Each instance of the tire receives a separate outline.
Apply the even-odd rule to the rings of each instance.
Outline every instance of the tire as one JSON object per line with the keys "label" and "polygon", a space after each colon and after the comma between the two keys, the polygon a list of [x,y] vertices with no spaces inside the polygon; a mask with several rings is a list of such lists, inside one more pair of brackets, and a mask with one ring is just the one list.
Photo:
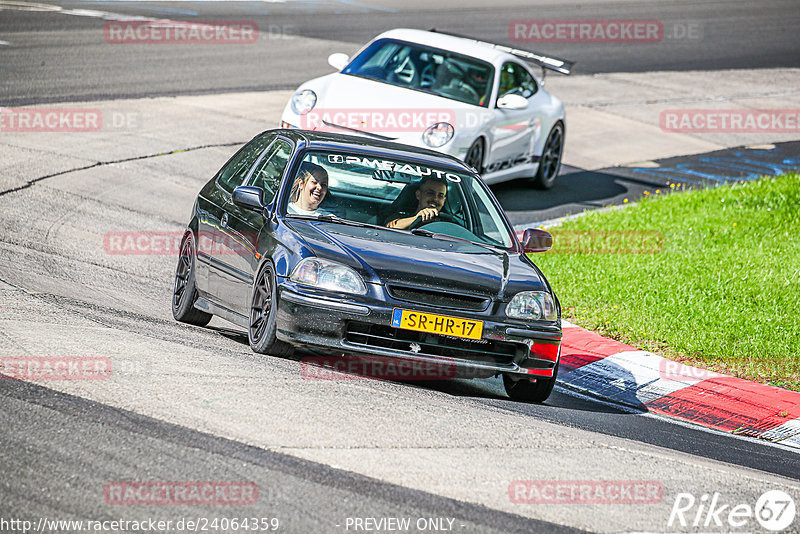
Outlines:
{"label": "tire", "polygon": [[518,380],[514,380],[507,374],[503,375],[504,386],[507,393],[512,400],[518,401],[540,403],[544,402],[550,395],[554,387],[558,372],[558,365],[556,365],[553,377],[545,379],[539,378],[535,382],[527,378],[522,378]]}
{"label": "tire", "polygon": [[198,326],[205,326],[210,322],[212,315],[194,308],[194,304],[197,298],[197,293],[195,281],[195,264],[196,252],[193,235],[188,232],[181,245],[173,289],[172,308],[173,317],[178,321]]}
{"label": "tire", "polygon": [[464,160],[467,165],[473,167],[480,174],[482,174],[482,166],[484,155],[484,145],[482,139],[480,138],[475,140],[468,150]]}
{"label": "tire", "polygon": [[277,298],[276,283],[273,268],[270,263],[265,263],[255,278],[251,298],[250,315],[248,331],[248,337],[250,346],[253,351],[260,354],[271,354],[277,356],[289,356],[293,351],[291,345],[276,339],[277,322],[276,318],[277,304]]}
{"label": "tire", "polygon": [[561,122],[557,122],[551,130],[545,143],[539,163],[539,167],[536,175],[533,179],[534,186],[540,189],[550,189],[554,184],[556,178],[560,170],[564,141],[564,127]]}

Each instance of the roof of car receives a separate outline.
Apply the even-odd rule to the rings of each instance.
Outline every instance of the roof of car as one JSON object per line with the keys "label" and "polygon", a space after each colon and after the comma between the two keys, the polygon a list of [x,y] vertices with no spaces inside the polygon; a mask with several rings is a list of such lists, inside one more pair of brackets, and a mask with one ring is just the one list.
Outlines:
{"label": "roof of car", "polygon": [[454,168],[461,172],[472,172],[463,162],[449,155],[426,149],[398,143],[367,138],[367,137],[347,135],[335,133],[293,129],[275,129],[268,132],[279,133],[296,141],[304,141],[311,148],[352,150],[367,151],[387,157],[405,157],[423,161],[435,165],[439,165]]}
{"label": "roof of car", "polygon": [[445,50],[451,51],[483,60],[494,64],[504,59],[514,59],[511,54],[474,41],[469,39],[432,31],[413,29],[400,28],[389,30],[379,35],[374,39],[388,38],[418,43]]}

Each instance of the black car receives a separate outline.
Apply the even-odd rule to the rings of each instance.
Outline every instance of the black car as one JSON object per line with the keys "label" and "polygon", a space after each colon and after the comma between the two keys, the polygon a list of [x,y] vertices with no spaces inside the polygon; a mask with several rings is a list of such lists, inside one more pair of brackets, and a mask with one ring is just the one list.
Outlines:
{"label": "black car", "polygon": [[553,240],[543,230],[527,230],[521,244],[495,198],[474,171],[455,158],[432,151],[359,137],[297,130],[271,130],[260,134],[240,149],[200,191],[180,249],[172,306],[176,320],[204,327],[214,314],[247,329],[251,348],[258,353],[288,355],[294,346],[332,357],[360,357],[448,366],[463,376],[486,378],[500,374],[511,398],[540,402],[549,397],[556,379],[562,334],[559,302],[544,276],[526,254],[547,250]]}

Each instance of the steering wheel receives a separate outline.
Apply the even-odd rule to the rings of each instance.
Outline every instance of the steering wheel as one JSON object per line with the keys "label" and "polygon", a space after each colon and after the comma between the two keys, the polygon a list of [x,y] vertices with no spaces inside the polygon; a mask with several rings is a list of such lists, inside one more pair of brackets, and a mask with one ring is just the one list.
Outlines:
{"label": "steering wheel", "polygon": [[469,100],[473,100],[476,104],[481,98],[476,89],[474,88],[467,82],[466,77],[467,72],[465,68],[458,64],[452,61],[447,61],[445,65],[452,77],[450,82],[448,83],[448,87],[466,94],[460,96],[465,97]]}
{"label": "steering wheel", "polygon": [[458,80],[458,88],[460,89],[469,95],[469,99],[475,101],[473,102],[478,103],[481,97],[478,93],[470,84],[463,80]]}
{"label": "steering wheel", "polygon": [[464,78],[466,74],[466,70],[455,62],[451,60],[446,60],[445,65],[449,72],[456,77],[460,78]]}
{"label": "steering wheel", "polygon": [[459,225],[458,221],[452,214],[444,212],[439,212],[438,216],[428,221],[424,222],[422,221],[421,217],[417,217],[411,224],[407,229],[410,230],[432,223],[437,222],[446,222]]}

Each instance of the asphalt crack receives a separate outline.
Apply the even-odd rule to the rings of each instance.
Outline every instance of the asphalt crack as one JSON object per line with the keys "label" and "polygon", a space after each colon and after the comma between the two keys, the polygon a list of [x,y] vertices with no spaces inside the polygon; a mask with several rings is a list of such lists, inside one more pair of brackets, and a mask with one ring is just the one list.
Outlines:
{"label": "asphalt crack", "polygon": [[42,181],[72,173],[87,170],[98,167],[148,159],[204,149],[237,146],[243,145],[244,141],[234,141],[236,142],[208,144],[179,149],[175,149],[170,151],[113,160],[96,162],[91,164],[54,173],[42,176],[28,181],[22,185],[2,191],[0,191],[0,197],[16,192],[27,189],[36,184]]}

